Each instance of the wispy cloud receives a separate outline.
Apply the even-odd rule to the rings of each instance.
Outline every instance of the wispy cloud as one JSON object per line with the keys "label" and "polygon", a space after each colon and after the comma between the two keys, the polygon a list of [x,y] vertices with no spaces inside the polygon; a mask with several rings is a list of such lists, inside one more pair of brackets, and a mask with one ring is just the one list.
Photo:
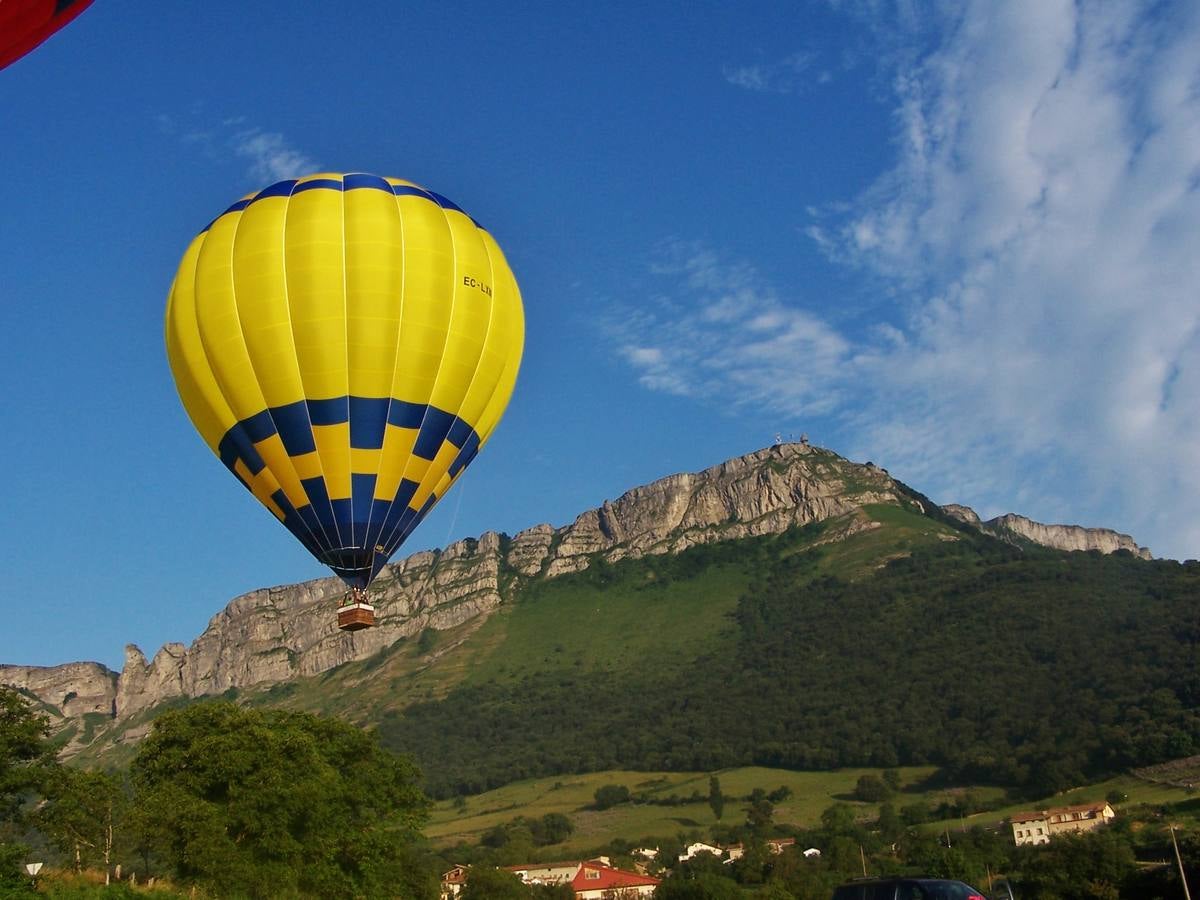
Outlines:
{"label": "wispy cloud", "polygon": [[247,164],[246,173],[255,185],[296,177],[320,170],[322,166],[305,152],[297,147],[281,133],[250,124],[245,116],[226,117],[214,123],[202,105],[194,105],[185,116],[162,114],[157,117],[158,127],[163,133],[173,135],[184,144],[198,149],[207,157],[216,161],[235,159]]}
{"label": "wispy cloud", "polygon": [[777,411],[820,414],[836,407],[836,394],[828,388],[850,352],[849,342],[816,316],[786,303],[751,266],[727,262],[702,245],[672,242],[661,247],[651,271],[671,287],[638,311],[627,311],[611,326],[621,355],[639,374],[639,381],[648,388],[682,396],[717,397],[737,405],[755,405]]}
{"label": "wispy cloud", "polygon": [[815,63],[815,54],[807,52],[797,52],[781,59],[768,62],[736,66],[724,66],[723,73],[725,80],[731,84],[751,91],[784,94],[793,92],[805,86],[811,81],[823,83],[831,79],[830,71],[824,70],[814,73],[810,71]]}
{"label": "wispy cloud", "polygon": [[[879,460],[941,498],[976,503],[987,514],[1013,507],[1043,519],[1072,520],[1127,529],[1162,554],[1200,557],[1200,466],[1200,252],[1200,56],[1200,7],[1144,4],[1039,3],[971,3],[945,28],[934,50],[897,66],[895,82],[898,162],[846,212],[828,211],[807,232],[834,260],[880,279],[906,304],[901,326],[852,342],[736,267],[707,279],[752,284],[746,291],[697,289],[686,266],[679,286],[708,298],[695,310],[678,300],[654,305],[652,356],[625,355],[649,386],[678,391],[706,389],[812,412],[815,397],[830,396],[855,452]],[[784,323],[776,334],[804,334],[815,365],[783,365],[755,339],[752,324],[774,316]],[[719,320],[702,312],[728,295],[745,298],[733,319]],[[714,365],[692,347],[714,348],[725,365]]]}
{"label": "wispy cloud", "polygon": [[251,176],[258,180],[274,182],[307,174],[320,169],[319,164],[306,154],[292,145],[282,134],[250,127],[239,132],[230,138],[230,145],[236,155],[249,161]]}

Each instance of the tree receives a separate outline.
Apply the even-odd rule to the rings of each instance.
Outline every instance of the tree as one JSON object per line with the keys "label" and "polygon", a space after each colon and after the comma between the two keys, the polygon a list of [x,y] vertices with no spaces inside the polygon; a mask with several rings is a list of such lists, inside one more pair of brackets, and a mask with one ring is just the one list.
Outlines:
{"label": "tree", "polygon": [[887,785],[880,777],[875,775],[865,774],[858,779],[854,793],[857,800],[868,802],[881,802],[889,797],[890,791]]}
{"label": "tree", "polygon": [[903,824],[893,805],[889,803],[883,803],[880,807],[877,823],[883,841],[891,842],[903,833]]}
{"label": "tree", "polygon": [[702,874],[693,879],[687,879],[676,876],[666,879],[656,889],[653,896],[656,900],[740,900],[744,896],[736,883],[729,879],[710,874]]}
{"label": "tree", "polygon": [[48,782],[44,791],[46,800],[34,816],[35,822],[57,847],[73,857],[76,872],[94,861],[101,861],[105,869],[105,883],[109,884],[115,836],[124,819],[129,801],[120,780],[108,774],[63,768]]}
{"label": "tree", "polygon": [[28,701],[15,691],[0,685],[0,821],[13,818],[27,792],[41,785],[47,775],[57,768],[53,751],[46,740],[48,727],[46,718],[34,712]]}
{"label": "tree", "polygon": [[596,790],[594,794],[594,808],[598,810],[604,810],[616,805],[630,801],[630,794],[629,787],[615,784],[606,784]]}
{"label": "tree", "polygon": [[822,829],[829,835],[842,835],[854,833],[856,827],[855,809],[848,804],[839,802],[827,808],[821,814]]}
{"label": "tree", "polygon": [[574,831],[574,825],[570,818],[561,813],[548,813],[529,824],[535,844],[540,846],[560,843],[568,838]]}
{"label": "tree", "polygon": [[767,794],[767,798],[774,804],[778,805],[792,796],[792,789],[786,785],[782,785]]}
{"label": "tree", "polygon": [[[0,823],[14,820],[27,796],[46,782],[58,767],[47,741],[47,719],[35,712],[27,701],[14,690],[0,685]],[[26,851],[24,846],[4,842],[0,833],[0,896],[33,896],[21,867]]]}
{"label": "tree", "polygon": [[529,885],[529,895],[532,900],[575,900],[576,894],[569,883],[561,883],[554,885]]}
{"label": "tree", "polygon": [[746,809],[747,815],[746,824],[754,836],[760,838],[765,837],[771,826],[774,812],[774,806],[768,799],[764,790],[756,787],[752,792],[749,805]]}
{"label": "tree", "polygon": [[33,900],[39,896],[30,884],[30,880],[22,868],[28,848],[20,845],[0,843],[0,896],[6,900],[17,900],[17,898],[29,898]]}
{"label": "tree", "polygon": [[529,900],[530,890],[516,874],[487,866],[480,865],[472,867],[468,873],[464,887],[459,896],[459,900]]}
{"label": "tree", "polygon": [[409,761],[381,749],[375,736],[343,722],[302,713],[243,709],[227,702],[209,702],[162,714],[141,746],[131,768],[135,793],[137,826],[145,842],[169,863],[178,879],[203,883],[220,896],[274,897],[284,895],[339,897],[387,895],[408,898],[436,897],[437,876],[416,862],[410,847],[427,818],[429,802],[416,786],[417,772]]}
{"label": "tree", "polygon": [[708,803],[715,817],[719,822],[722,816],[725,803],[725,798],[722,793],[719,778],[715,775],[711,775],[709,781],[709,786]]}
{"label": "tree", "polygon": [[1051,843],[1043,847],[1025,848],[1027,863],[1023,869],[1022,887],[1029,889],[1029,895],[1070,898],[1118,896],[1121,884],[1136,871],[1135,852],[1124,835],[1108,829],[1091,833],[1056,836]]}

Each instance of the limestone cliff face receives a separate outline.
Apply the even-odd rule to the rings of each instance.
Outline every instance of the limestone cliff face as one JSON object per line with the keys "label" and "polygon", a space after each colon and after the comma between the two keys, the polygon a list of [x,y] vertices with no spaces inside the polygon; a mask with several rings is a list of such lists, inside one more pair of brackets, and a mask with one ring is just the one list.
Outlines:
{"label": "limestone cliff face", "polygon": [[943,512],[986,533],[1004,540],[1024,539],[1049,548],[1067,551],[1099,551],[1106,554],[1121,550],[1126,550],[1143,559],[1153,559],[1153,554],[1148,548],[1140,547],[1131,536],[1104,528],[1088,528],[1075,525],[1043,524],[1019,515],[1010,513],[983,522],[971,508],[957,504],[948,504],[941,507]]}
{"label": "limestone cliff face", "polygon": [[100,717],[99,722],[115,717],[118,675],[98,662],[75,662],[52,667],[0,665],[0,685],[14,688],[27,696],[36,697],[40,702],[34,709],[46,717],[51,735],[63,741],[63,755],[71,755],[90,739],[96,719],[83,717]]}
{"label": "limestone cliff face", "polygon": [[879,468],[852,464],[829,452],[802,443],[771,447],[694,474],[673,475],[634,490],[581,515],[562,529],[539,524],[509,539],[493,533],[454,544],[440,552],[421,552],[387,567],[371,589],[378,622],[375,628],[349,634],[337,630],[333,611],[345,588],[333,578],[255,591],[236,599],[212,619],[204,632],[189,648],[168,643],[148,662],[138,648],[129,646],[116,700],[119,716],[126,717],[170,697],[216,694],[231,688],[274,683],[319,673],[354,659],[361,659],[427,627],[446,629],[496,609],[517,579],[559,576],[585,569],[596,556],[612,561],[649,554],[677,552],[695,544],[782,531],[787,527],[841,516],[866,503],[900,503],[897,485]]}
{"label": "limestone cliff face", "polygon": [[984,525],[989,532],[1001,536],[1006,532],[1017,535],[1038,544],[1057,549],[1069,551],[1082,551],[1097,550],[1106,554],[1121,550],[1126,550],[1144,559],[1152,559],[1153,555],[1150,550],[1139,546],[1131,536],[1103,528],[1086,528],[1076,525],[1042,524],[1016,514],[1007,514],[987,521]]}
{"label": "limestone cliff face", "polygon": [[391,566],[378,578],[372,591],[378,626],[352,634],[337,630],[334,611],[346,589],[338,579],[330,578],[258,590],[238,597],[212,619],[190,648],[176,643],[164,645],[149,662],[137,646],[128,645],[116,700],[122,718],[171,697],[212,695],[253,684],[276,683],[321,672],[351,660],[363,658],[427,627],[446,629],[491,610],[500,602],[500,536],[486,533],[480,540],[459,541],[440,553],[421,552]]}
{"label": "limestone cliff face", "polygon": [[50,709],[45,711],[52,715],[55,710],[64,718],[80,717],[91,712],[113,716],[117,689],[117,674],[97,662],[76,662],[52,667],[0,665],[0,684],[35,695]]}
{"label": "limestone cliff face", "polygon": [[[583,514],[562,528],[539,524],[510,538],[493,533],[456,543],[439,552],[420,552],[387,567],[371,588],[378,626],[349,634],[336,629],[334,610],[345,589],[338,579],[329,578],[253,591],[230,602],[191,645],[167,643],[148,661],[137,646],[127,646],[124,668],[118,680],[100,665],[83,663],[46,670],[0,666],[0,683],[14,683],[73,715],[104,709],[124,719],[170,698],[204,696],[253,685],[268,685],[318,673],[372,654],[428,627],[443,630],[491,613],[523,582],[581,571],[597,559],[611,561],[680,551],[698,544],[780,532],[791,526],[840,518],[840,525],[826,536],[831,541],[876,523],[854,513],[864,504],[913,504],[907,491],[878,466],[854,464],[829,451],[803,443],[776,445],[695,473],[676,474],[634,489]],[[1042,525],[1010,515],[983,524],[969,508],[949,505],[943,511],[992,534],[1014,534],[1061,549],[1128,549],[1148,557],[1129,537],[1100,529]]]}

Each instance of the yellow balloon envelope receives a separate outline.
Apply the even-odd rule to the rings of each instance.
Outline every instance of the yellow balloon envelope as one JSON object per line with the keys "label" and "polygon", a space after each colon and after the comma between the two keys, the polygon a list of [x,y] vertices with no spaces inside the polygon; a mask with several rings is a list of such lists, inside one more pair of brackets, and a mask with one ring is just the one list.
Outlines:
{"label": "yellow balloon envelope", "polygon": [[364,588],[489,440],[513,391],[524,343],[523,309],[516,281],[493,237],[450,200],[406,181],[369,175],[323,173],[275,184],[232,205],[194,239],[182,258],[166,307],[166,342],[169,361],[184,407],[206,443],[233,473],[311,552],[353,588]]}

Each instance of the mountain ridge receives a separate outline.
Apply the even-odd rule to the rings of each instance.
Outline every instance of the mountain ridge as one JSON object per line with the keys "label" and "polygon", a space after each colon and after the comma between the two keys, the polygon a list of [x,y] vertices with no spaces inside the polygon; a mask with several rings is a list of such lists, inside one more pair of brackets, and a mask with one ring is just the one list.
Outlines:
{"label": "mountain ridge", "polygon": [[[840,524],[821,540],[840,541],[852,532],[879,527],[860,511],[868,504],[911,506],[928,513],[927,501],[872,463],[854,464],[832,452],[804,443],[773,445],[693,473],[677,473],[635,488],[578,515],[572,523],[557,528],[541,523],[510,537],[493,532],[455,542],[441,551],[422,551],[386,567],[374,589],[379,626],[350,635],[336,629],[331,611],[345,588],[333,577],[251,591],[229,602],[190,645],[165,643],[149,661],[136,645],[127,645],[124,668],[119,675],[97,663],[70,663],[54,667],[0,666],[0,680],[37,697],[60,726],[84,714],[106,711],[114,718],[127,718],[167,700],[214,695],[236,688],[267,686],[325,672],[348,662],[365,659],[428,628],[441,632],[490,615],[524,582],[581,572],[598,560],[606,562],[681,551],[700,544],[779,533],[793,526],[838,520]],[[1017,543],[1022,540],[1063,549],[1125,550],[1150,558],[1129,536],[1103,529],[1043,525],[1012,514],[983,523],[969,508],[950,503],[938,510],[961,525]]]}

